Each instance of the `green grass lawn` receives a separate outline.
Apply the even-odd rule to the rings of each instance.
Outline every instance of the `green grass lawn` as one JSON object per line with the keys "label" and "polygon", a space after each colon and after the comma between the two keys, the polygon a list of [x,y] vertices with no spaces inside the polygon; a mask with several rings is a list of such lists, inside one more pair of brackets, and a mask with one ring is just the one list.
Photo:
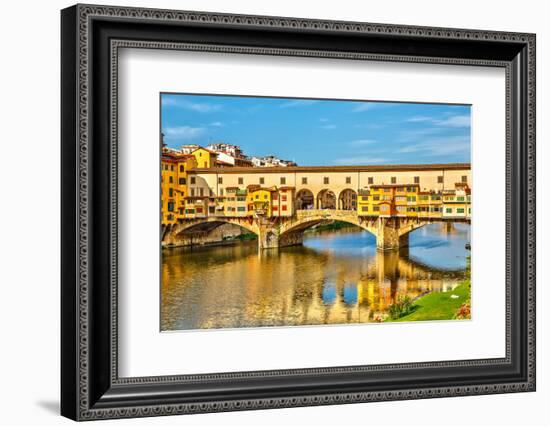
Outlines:
{"label": "green grass lawn", "polygon": [[[412,303],[414,311],[396,320],[387,319],[387,321],[410,321],[433,320],[452,320],[455,314],[462,304],[470,301],[469,281],[465,281],[457,286],[454,290],[442,293],[431,293],[419,298]],[[459,298],[452,298],[451,295],[457,295]]]}

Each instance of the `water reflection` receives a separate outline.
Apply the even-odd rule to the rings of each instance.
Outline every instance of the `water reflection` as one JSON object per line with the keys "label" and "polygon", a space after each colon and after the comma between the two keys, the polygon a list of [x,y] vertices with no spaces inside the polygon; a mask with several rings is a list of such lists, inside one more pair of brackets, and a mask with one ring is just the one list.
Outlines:
{"label": "water reflection", "polygon": [[404,295],[414,298],[429,292],[451,290],[464,278],[467,252],[463,247],[469,240],[469,225],[457,225],[449,231],[440,225],[429,225],[411,234],[409,251],[405,252],[380,253],[376,251],[374,238],[370,234],[353,228],[307,235],[303,246],[258,252],[255,241],[239,245],[190,250],[183,248],[163,251],[161,306],[161,330],[174,330],[355,323],[376,322],[397,297]]}

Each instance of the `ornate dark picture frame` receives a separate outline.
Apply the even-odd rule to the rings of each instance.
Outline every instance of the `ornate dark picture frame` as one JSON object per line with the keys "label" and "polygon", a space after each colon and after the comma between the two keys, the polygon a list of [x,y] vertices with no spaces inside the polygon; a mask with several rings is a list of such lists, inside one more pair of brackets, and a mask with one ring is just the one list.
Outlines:
{"label": "ornate dark picture frame", "polygon": [[[84,420],[255,409],[527,391],[535,391],[535,35],[527,34],[254,16],[83,5],[76,5],[61,12],[62,40],[62,151],[62,276],[61,295],[62,337],[61,414],[75,420]],[[117,363],[117,205],[117,52],[120,47],[191,50],[351,59],[503,67],[506,71],[507,133],[506,198],[506,354],[505,358],[405,364],[354,366],[182,376],[119,378]]]}

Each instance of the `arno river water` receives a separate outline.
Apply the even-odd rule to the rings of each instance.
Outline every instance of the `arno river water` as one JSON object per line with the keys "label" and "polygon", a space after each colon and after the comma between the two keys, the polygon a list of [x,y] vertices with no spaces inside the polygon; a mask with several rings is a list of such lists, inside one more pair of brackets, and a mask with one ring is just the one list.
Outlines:
{"label": "arno river water", "polygon": [[161,300],[161,330],[188,330],[193,329],[361,323],[377,321],[397,297],[407,295],[413,299],[427,293],[452,290],[465,277],[466,259],[469,253],[464,246],[470,239],[470,225],[456,224],[450,231],[440,224],[431,224],[411,233],[408,253],[380,253],[376,251],[374,237],[367,232],[352,228],[306,234],[304,245],[258,252],[256,240],[235,245],[189,249],[185,248],[163,249]]}

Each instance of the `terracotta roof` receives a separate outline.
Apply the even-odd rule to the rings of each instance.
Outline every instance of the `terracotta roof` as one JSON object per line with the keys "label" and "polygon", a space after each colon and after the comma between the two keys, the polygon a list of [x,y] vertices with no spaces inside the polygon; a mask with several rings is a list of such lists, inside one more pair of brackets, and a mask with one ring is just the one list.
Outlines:
{"label": "terracotta roof", "polygon": [[[216,173],[247,174],[256,173],[260,174],[273,173],[289,173],[312,172],[372,172],[395,171],[424,171],[463,170],[471,170],[471,163],[449,163],[447,164],[413,164],[391,165],[375,165],[353,166],[301,166],[279,167],[242,167],[220,168],[199,168],[191,170],[196,173]],[[407,186],[405,185],[396,185],[399,186]]]}
{"label": "terracotta roof", "polygon": [[404,187],[420,187],[420,185],[418,184],[374,184],[369,186],[372,188],[384,188],[389,187],[387,188]]}

